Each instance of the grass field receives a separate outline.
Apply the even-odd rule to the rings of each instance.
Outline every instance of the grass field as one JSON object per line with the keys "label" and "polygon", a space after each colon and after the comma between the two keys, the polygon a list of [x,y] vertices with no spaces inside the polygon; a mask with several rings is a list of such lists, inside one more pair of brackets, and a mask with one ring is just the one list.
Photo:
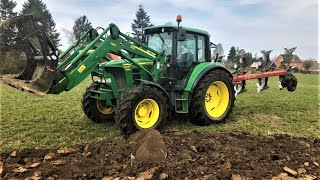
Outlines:
{"label": "grass field", "polygon": [[[83,114],[80,103],[83,91],[90,83],[89,78],[88,80],[69,92],[62,93],[61,95],[47,95],[43,97],[37,97],[2,84],[0,83],[1,94],[0,145],[0,151],[25,148],[34,148],[58,146],[98,141],[103,139],[120,138],[120,133],[115,123],[109,122],[98,124],[93,123]],[[278,133],[285,133],[294,136],[319,137],[320,133],[320,129],[319,75],[309,75],[295,74],[298,80],[298,86],[296,91],[292,93],[286,90],[278,91],[278,77],[270,78],[269,83],[270,88],[258,95],[256,91],[256,81],[248,81],[247,92],[238,96],[235,105],[234,110],[231,116],[225,124],[218,124],[205,127],[198,127],[182,120],[177,120],[171,121],[166,125],[165,129],[179,129],[185,131],[190,131],[194,130],[203,131],[244,131],[261,136]]]}

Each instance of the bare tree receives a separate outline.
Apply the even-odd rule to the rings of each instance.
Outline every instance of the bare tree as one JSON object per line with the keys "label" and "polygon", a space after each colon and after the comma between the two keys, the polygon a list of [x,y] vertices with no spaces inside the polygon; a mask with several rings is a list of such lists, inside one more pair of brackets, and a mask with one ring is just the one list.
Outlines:
{"label": "bare tree", "polygon": [[76,38],[73,32],[74,31],[69,30],[65,28],[62,28],[61,30],[64,34],[64,35],[68,42],[69,43],[71,44],[75,42]]}
{"label": "bare tree", "polygon": [[303,62],[304,69],[308,71],[313,65],[316,60],[311,58],[308,59]]}

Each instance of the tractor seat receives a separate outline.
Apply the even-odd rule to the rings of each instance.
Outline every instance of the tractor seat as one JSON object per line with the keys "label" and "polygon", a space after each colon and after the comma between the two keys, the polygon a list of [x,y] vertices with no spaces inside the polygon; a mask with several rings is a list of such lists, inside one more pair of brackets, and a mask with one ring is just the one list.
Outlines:
{"label": "tractor seat", "polygon": [[179,57],[178,64],[179,64],[189,67],[190,67],[192,63],[194,60],[194,55],[191,53],[183,53],[180,58]]}

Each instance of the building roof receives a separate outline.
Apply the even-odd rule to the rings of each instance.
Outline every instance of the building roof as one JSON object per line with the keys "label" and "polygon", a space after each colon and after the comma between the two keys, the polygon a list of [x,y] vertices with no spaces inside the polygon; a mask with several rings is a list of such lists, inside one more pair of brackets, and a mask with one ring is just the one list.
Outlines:
{"label": "building roof", "polygon": [[259,66],[258,63],[259,62],[253,62],[250,67],[257,68]]}
{"label": "building roof", "polygon": [[[303,63],[303,62],[299,57],[298,55],[292,55],[292,59],[291,63]],[[281,63],[279,62],[283,60],[283,56],[281,55],[279,55],[274,62],[277,64],[277,63]]]}
{"label": "building roof", "polygon": [[303,63],[303,61],[296,55],[292,55],[292,63]]}
{"label": "building roof", "polygon": [[272,62],[269,67],[272,68],[277,68],[277,64],[276,66],[275,62]]}

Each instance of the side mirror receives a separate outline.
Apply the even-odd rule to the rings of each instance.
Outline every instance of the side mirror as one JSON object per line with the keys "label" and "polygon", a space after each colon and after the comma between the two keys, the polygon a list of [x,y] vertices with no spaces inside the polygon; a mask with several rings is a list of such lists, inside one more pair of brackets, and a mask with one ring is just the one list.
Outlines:
{"label": "side mirror", "polygon": [[220,42],[216,47],[214,51],[214,60],[216,61],[221,57],[223,57],[224,53],[223,47],[222,46]]}
{"label": "side mirror", "polygon": [[180,27],[177,32],[177,40],[180,41],[184,41],[186,38],[186,30],[184,30]]}
{"label": "side mirror", "polygon": [[169,63],[171,62],[171,58],[172,56],[171,55],[167,55],[166,58],[166,62]]}
{"label": "side mirror", "polygon": [[142,43],[146,43],[146,35],[144,34],[143,33],[141,41]]}

